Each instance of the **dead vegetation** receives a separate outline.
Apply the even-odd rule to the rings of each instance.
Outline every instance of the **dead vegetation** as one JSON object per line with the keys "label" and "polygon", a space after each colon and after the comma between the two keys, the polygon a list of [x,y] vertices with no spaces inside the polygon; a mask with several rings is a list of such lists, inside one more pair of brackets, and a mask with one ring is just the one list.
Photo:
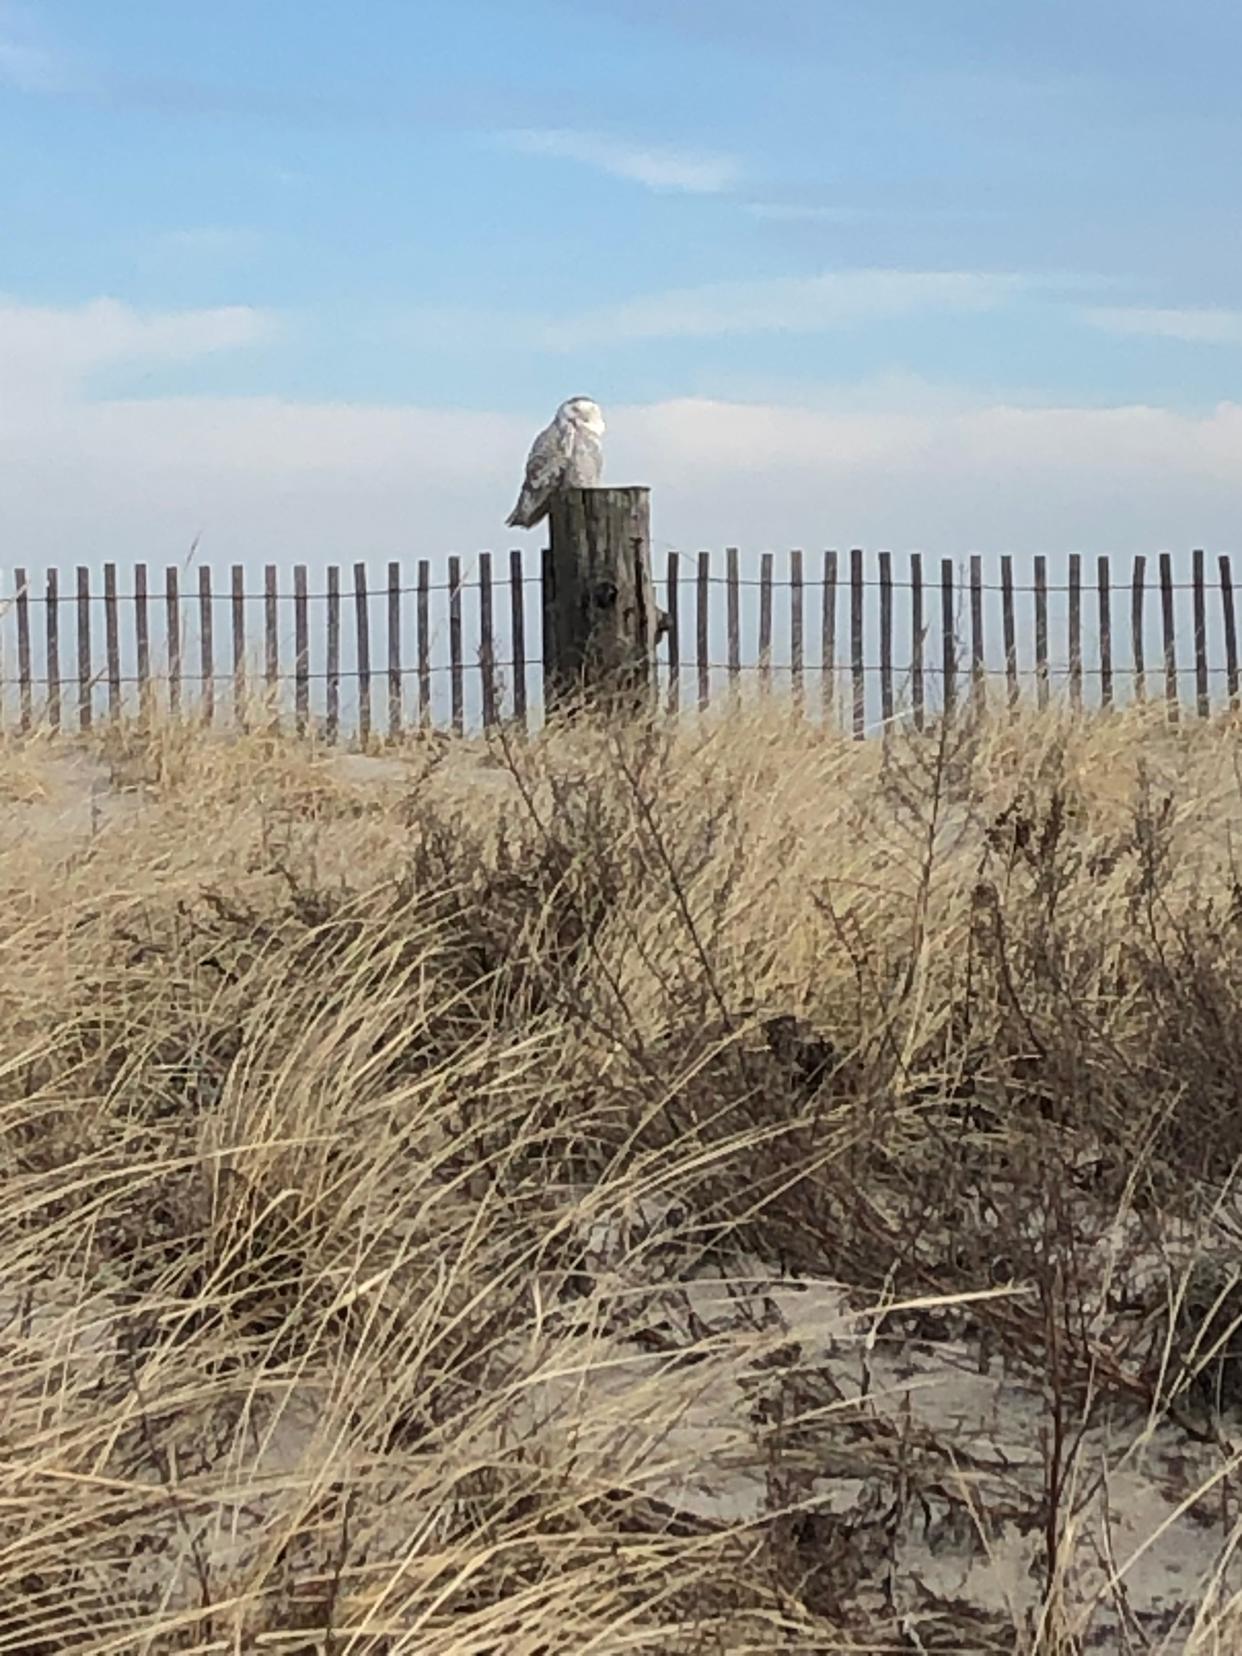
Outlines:
{"label": "dead vegetation", "polygon": [[[1242,1221],[1234,1188],[1242,1141],[1242,884],[1232,843],[1242,817],[1236,725],[1170,728],[1152,713],[1075,720],[1055,711],[856,746],[777,713],[672,729],[561,728],[531,742],[417,746],[369,766],[261,733],[227,743],[177,724],[109,732],[92,753],[30,742],[0,759],[0,948],[0,1653],[232,1651],[518,1656],[592,1652],[1229,1652],[1239,1647],[1238,1404],[1242,1397]],[[102,776],[90,812],[48,815],[58,786]]]}

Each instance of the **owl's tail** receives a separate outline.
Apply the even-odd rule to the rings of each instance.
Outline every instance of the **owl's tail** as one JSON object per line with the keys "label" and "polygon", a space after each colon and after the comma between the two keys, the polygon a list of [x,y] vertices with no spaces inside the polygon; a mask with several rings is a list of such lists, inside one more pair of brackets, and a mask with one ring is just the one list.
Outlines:
{"label": "owl's tail", "polygon": [[506,521],[506,526],[518,528],[531,528],[547,514],[547,502],[532,496],[528,490],[523,489],[513,510]]}

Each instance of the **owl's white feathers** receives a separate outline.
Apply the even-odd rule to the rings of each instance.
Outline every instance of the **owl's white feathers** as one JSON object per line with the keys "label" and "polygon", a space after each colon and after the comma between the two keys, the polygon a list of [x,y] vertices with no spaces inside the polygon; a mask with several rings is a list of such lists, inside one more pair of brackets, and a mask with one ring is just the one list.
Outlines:
{"label": "owl's white feathers", "polygon": [[507,521],[509,527],[531,528],[547,515],[554,494],[561,488],[596,486],[602,473],[602,438],[606,428],[602,412],[595,402],[585,397],[574,397],[562,403],[553,420],[535,439],[528,457],[523,485],[517,502]]}

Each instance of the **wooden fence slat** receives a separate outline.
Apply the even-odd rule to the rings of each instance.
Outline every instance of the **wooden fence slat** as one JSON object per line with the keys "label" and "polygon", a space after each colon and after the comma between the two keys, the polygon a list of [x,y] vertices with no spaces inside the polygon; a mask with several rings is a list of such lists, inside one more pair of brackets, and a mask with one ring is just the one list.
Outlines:
{"label": "wooden fence slat", "polygon": [[971,554],[969,566],[969,581],[971,636],[971,698],[976,708],[981,708],[986,694],[985,665],[982,560],[980,554]]}
{"label": "wooden fence slat", "polygon": [[1146,699],[1145,645],[1144,636],[1145,582],[1146,555],[1138,554],[1134,559],[1131,593],[1131,643],[1135,700],[1141,703]]}
{"label": "wooden fence slat", "polygon": [[1013,563],[1011,554],[1003,554],[1001,560],[1002,629],[1008,704],[1011,709],[1016,708],[1020,698],[1014,600]]}
{"label": "wooden fence slat", "polygon": [[1227,687],[1231,711],[1236,711],[1239,703],[1239,679],[1236,616],[1230,557],[1225,553],[1218,557],[1226,660]]}
{"label": "wooden fence slat", "polygon": [[244,728],[246,721],[246,709],[245,574],[241,565],[233,565],[231,571],[231,605],[233,660],[233,712],[235,724]]}
{"label": "wooden fence slat", "polygon": [[150,652],[148,570],[145,562],[134,565],[134,591],[136,664],[140,717],[149,718],[151,711],[151,671]]}
{"label": "wooden fence slat", "polygon": [[911,553],[910,558],[911,623],[911,690],[913,719],[916,730],[923,731],[925,727],[925,682],[924,678],[925,636],[923,562],[921,553]]}
{"label": "wooden fence slat", "polygon": [[214,716],[214,610],[212,590],[212,572],[208,566],[199,566],[199,606],[200,672],[203,721],[208,724],[212,723]]}
{"label": "wooden fence slat", "polygon": [[452,728],[457,735],[464,731],[464,696],[462,630],[461,571],[459,556],[450,556],[448,563],[449,601],[450,608],[449,625],[450,654],[451,704]]}
{"label": "wooden fence slat", "polygon": [[59,645],[59,571],[54,568],[46,571],[46,598],[45,602],[46,646],[47,718],[52,731],[58,730],[61,722],[61,675]]}
{"label": "wooden fence slat", "polygon": [[114,562],[105,563],[103,572],[106,669],[108,684],[109,716],[114,721],[120,718],[122,706],[122,694],[120,660],[118,599],[117,590],[117,568]]}
{"label": "wooden fence slat", "polygon": [[941,624],[942,646],[943,702],[945,718],[950,717],[956,705],[956,671],[957,657],[954,606],[954,567],[951,558],[942,558],[941,563]]}
{"label": "wooden fence slat", "polygon": [[880,602],[880,669],[882,717],[886,725],[893,719],[894,710],[892,649],[893,645],[893,600],[891,554],[887,551],[880,551],[878,555]]}
{"label": "wooden fence slat", "polygon": [[26,570],[18,567],[15,571],[15,596],[17,616],[20,706],[20,728],[24,733],[30,730],[33,720],[33,692],[29,606],[29,596]]}
{"label": "wooden fence slat", "polygon": [[77,592],[77,644],[79,729],[88,730],[92,722],[93,675],[92,663],[90,569],[79,565],[76,572]]}
{"label": "wooden fence slat", "polygon": [[495,670],[494,611],[492,556],[490,552],[482,552],[479,562],[480,626],[481,636],[480,647],[481,696],[483,729],[491,729],[497,722],[497,704]]}
{"label": "wooden fence slat", "polygon": [[1112,706],[1114,697],[1113,680],[1111,577],[1110,561],[1106,555],[1097,557],[1097,590],[1101,705],[1106,709]]}
{"label": "wooden fence slat", "polygon": [[1170,720],[1176,721],[1179,716],[1179,701],[1176,654],[1173,577],[1171,556],[1168,552],[1160,554],[1159,565],[1165,683],[1165,697]]}
{"label": "wooden fence slat", "polygon": [[388,692],[387,721],[389,738],[395,740],[400,737],[403,719],[403,697],[401,647],[401,567],[399,561],[389,561],[388,568],[387,608],[387,683]]}
{"label": "wooden fence slat", "polygon": [[740,592],[739,551],[737,547],[727,547],[726,552],[726,613],[728,674],[731,694],[736,698],[740,692],[741,662],[740,625]]}
{"label": "wooden fence slat", "polygon": [[769,551],[761,555],[759,619],[759,670],[761,691],[766,692],[771,688],[772,665],[772,640],[773,556]]}
{"label": "wooden fence slat", "polygon": [[371,666],[369,597],[366,563],[357,560],[354,566],[356,665],[358,686],[359,738],[364,749],[369,741],[372,727],[371,710]]}
{"label": "wooden fence slat", "polygon": [[1210,700],[1206,637],[1205,555],[1202,548],[1192,550],[1192,584],[1196,701],[1197,713],[1202,720],[1210,716]]}
{"label": "wooden fence slat", "polygon": [[1048,706],[1050,693],[1048,647],[1047,567],[1045,555],[1036,555],[1033,561],[1033,575],[1035,618],[1035,658],[1037,689],[1037,704],[1041,709]]}
{"label": "wooden fence slat", "polygon": [[295,676],[295,724],[298,735],[303,736],[307,733],[310,721],[310,670],[308,572],[306,564],[296,564],[293,573],[294,588]]}
{"label": "wooden fence slat", "polygon": [[545,719],[548,711],[549,689],[555,646],[555,608],[554,597],[555,583],[553,555],[549,544],[542,548],[541,563],[541,596],[542,628],[541,633],[542,681]]}
{"label": "wooden fence slat", "polygon": [[675,714],[680,710],[681,700],[680,661],[680,592],[679,588],[680,554],[672,550],[668,555],[666,570],[666,609],[669,616],[668,647],[669,669],[668,698],[668,709],[670,714]]}
{"label": "wooden fence slat", "polygon": [[[97,678],[107,680],[108,714],[119,719],[125,706],[118,565],[103,564],[101,592],[95,592],[89,566],[77,566],[73,601],[54,570],[34,574],[45,587],[46,655],[38,677],[47,687],[46,719],[57,729],[67,716],[82,730],[94,726],[96,678],[93,604],[103,599],[103,657]],[[1108,555],[1095,555],[1094,594],[1084,591],[1083,554],[1067,557],[1068,688],[1071,705],[1113,708],[1131,670],[1136,700],[1146,695],[1145,557],[1134,557],[1129,602],[1130,665],[1114,635],[1116,582]],[[898,715],[896,581],[891,551],[878,552],[878,660],[866,661],[866,561],[861,547],[849,551],[851,731],[866,733],[867,673],[879,672],[878,710],[886,724]],[[150,607],[153,598],[163,611],[164,639],[170,713],[188,705],[182,617],[180,566],[170,564],[153,592],[148,564],[133,565],[134,634],[139,701],[148,706],[154,693]],[[1232,708],[1242,707],[1242,681],[1231,557],[1218,557],[1223,649],[1216,667],[1209,651],[1206,552],[1195,547],[1190,578],[1196,715],[1208,719],[1213,709],[1212,672],[1219,670]],[[508,715],[496,630],[495,555],[479,555],[481,719],[486,730]],[[1164,551],[1158,564],[1164,700],[1171,720],[1181,717],[1179,647],[1174,557]],[[927,663],[923,558],[910,554],[910,689],[915,728],[925,727]],[[789,669],[794,703],[804,706],[806,690],[806,553],[795,547],[789,553]],[[401,565],[388,564],[387,730],[397,736],[404,720]],[[292,570],[297,729],[311,728],[310,611],[307,565]],[[466,713],[462,559],[450,558],[449,613],[452,728],[463,733]],[[695,564],[697,706],[708,708],[712,689],[711,618],[712,553],[701,551]],[[745,670],[739,549],[725,547],[725,667],[732,696]],[[836,704],[838,555],[824,553],[822,633],[822,699],[825,712]],[[18,568],[15,577],[19,718],[28,730],[34,719],[29,576]],[[953,563],[943,559],[940,577],[946,706],[954,706],[965,694],[965,662],[958,659]],[[999,558],[1004,668],[1009,704],[1021,700],[1014,559]],[[524,583],[519,552],[509,558],[515,718],[527,718]],[[971,554],[969,569],[971,694],[987,681],[986,590],[980,555]],[[211,721],[214,696],[212,571],[198,567],[198,647],[203,717]],[[233,696],[235,715],[245,721],[247,660],[245,571],[231,566]],[[1047,559],[1033,557],[1035,669],[1041,707],[1050,700]],[[765,690],[774,682],[775,557],[764,553],[759,576],[759,672]],[[264,565],[264,671],[267,688],[280,690],[279,630],[279,564]],[[355,596],[368,641],[359,659],[360,735],[371,733],[369,607],[364,565],[355,565]],[[680,695],[679,563],[669,560],[669,705]],[[430,640],[425,625],[419,625],[420,713],[430,716]],[[62,611],[74,603],[76,663],[62,678]],[[1098,626],[1098,660],[1084,661],[1083,624]],[[431,567],[420,563],[420,605],[427,607]],[[1099,700],[1086,681],[1099,672]]]}
{"label": "wooden fence slat", "polygon": [[863,613],[864,591],[863,548],[852,548],[850,577],[851,589],[851,664],[852,686],[852,728],[855,739],[862,739],[865,733],[865,687],[863,643],[864,633],[864,617]]}
{"label": "wooden fence slat", "polygon": [[1071,705],[1076,708],[1081,708],[1083,685],[1081,619],[1081,554],[1071,553],[1068,562],[1068,655],[1069,685]]}
{"label": "wooden fence slat", "polygon": [[339,738],[340,718],[341,600],[339,566],[332,565],[326,569],[326,644],[325,687],[326,697],[325,736],[328,743],[335,743]]}
{"label": "wooden fence slat", "polygon": [[520,549],[512,549],[509,554],[510,574],[510,604],[514,698],[514,718],[525,729],[527,725],[526,648],[525,633],[524,568]]}
{"label": "wooden fence slat", "polygon": [[275,565],[265,565],[264,597],[265,682],[270,714],[273,719],[278,718],[279,664],[279,634],[278,573]]}
{"label": "wooden fence slat", "polygon": [[710,568],[710,552],[700,551],[697,562],[696,603],[696,660],[698,687],[698,702],[700,713],[707,710],[710,697],[710,641],[709,626]]}
{"label": "wooden fence slat", "polygon": [[804,706],[804,586],[803,553],[799,548],[790,551],[790,590],[791,670],[792,692],[795,705],[800,712]]}
{"label": "wooden fence slat", "polygon": [[836,550],[827,550],[824,556],[821,658],[822,662],[822,711],[826,721],[834,715],[836,703],[836,619],[838,576],[838,556]]}
{"label": "wooden fence slat", "polygon": [[177,566],[166,566],[165,579],[165,631],[166,663],[170,713],[177,717],[181,708],[182,678],[179,571]]}
{"label": "wooden fence slat", "polygon": [[427,729],[431,722],[430,582],[430,565],[428,559],[420,559],[417,572],[417,643],[420,728]]}

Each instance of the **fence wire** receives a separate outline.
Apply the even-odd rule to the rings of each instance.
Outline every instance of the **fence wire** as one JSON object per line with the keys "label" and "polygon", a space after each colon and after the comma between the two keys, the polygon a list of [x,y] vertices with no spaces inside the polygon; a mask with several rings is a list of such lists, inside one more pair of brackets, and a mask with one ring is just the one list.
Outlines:
{"label": "fence wire", "polygon": [[[1044,694],[1053,684],[1105,707],[1152,692],[1209,712],[1223,684],[1231,707],[1238,702],[1237,624],[1230,555],[1219,555],[1210,581],[1205,551],[1190,553],[1191,574],[1168,552],[1125,560],[1085,555],[949,559],[861,551],[742,555],[726,547],[722,571],[718,553],[665,551],[655,587],[672,623],[656,669],[665,703],[687,711],[708,706],[731,684],[790,685],[808,706],[849,708],[854,730],[890,716],[901,698],[920,715],[996,680]],[[390,729],[405,719],[407,694],[416,694],[418,720],[463,729],[539,718],[542,704],[542,552],[477,555],[406,563],[330,565],[312,575],[307,566],[135,566],[122,591],[116,565],[76,566],[72,582],[58,569],[13,571],[0,606],[0,718],[7,725],[118,714],[134,691],[212,709],[255,692],[294,705],[299,724],[323,718],[366,737],[384,712]]]}

